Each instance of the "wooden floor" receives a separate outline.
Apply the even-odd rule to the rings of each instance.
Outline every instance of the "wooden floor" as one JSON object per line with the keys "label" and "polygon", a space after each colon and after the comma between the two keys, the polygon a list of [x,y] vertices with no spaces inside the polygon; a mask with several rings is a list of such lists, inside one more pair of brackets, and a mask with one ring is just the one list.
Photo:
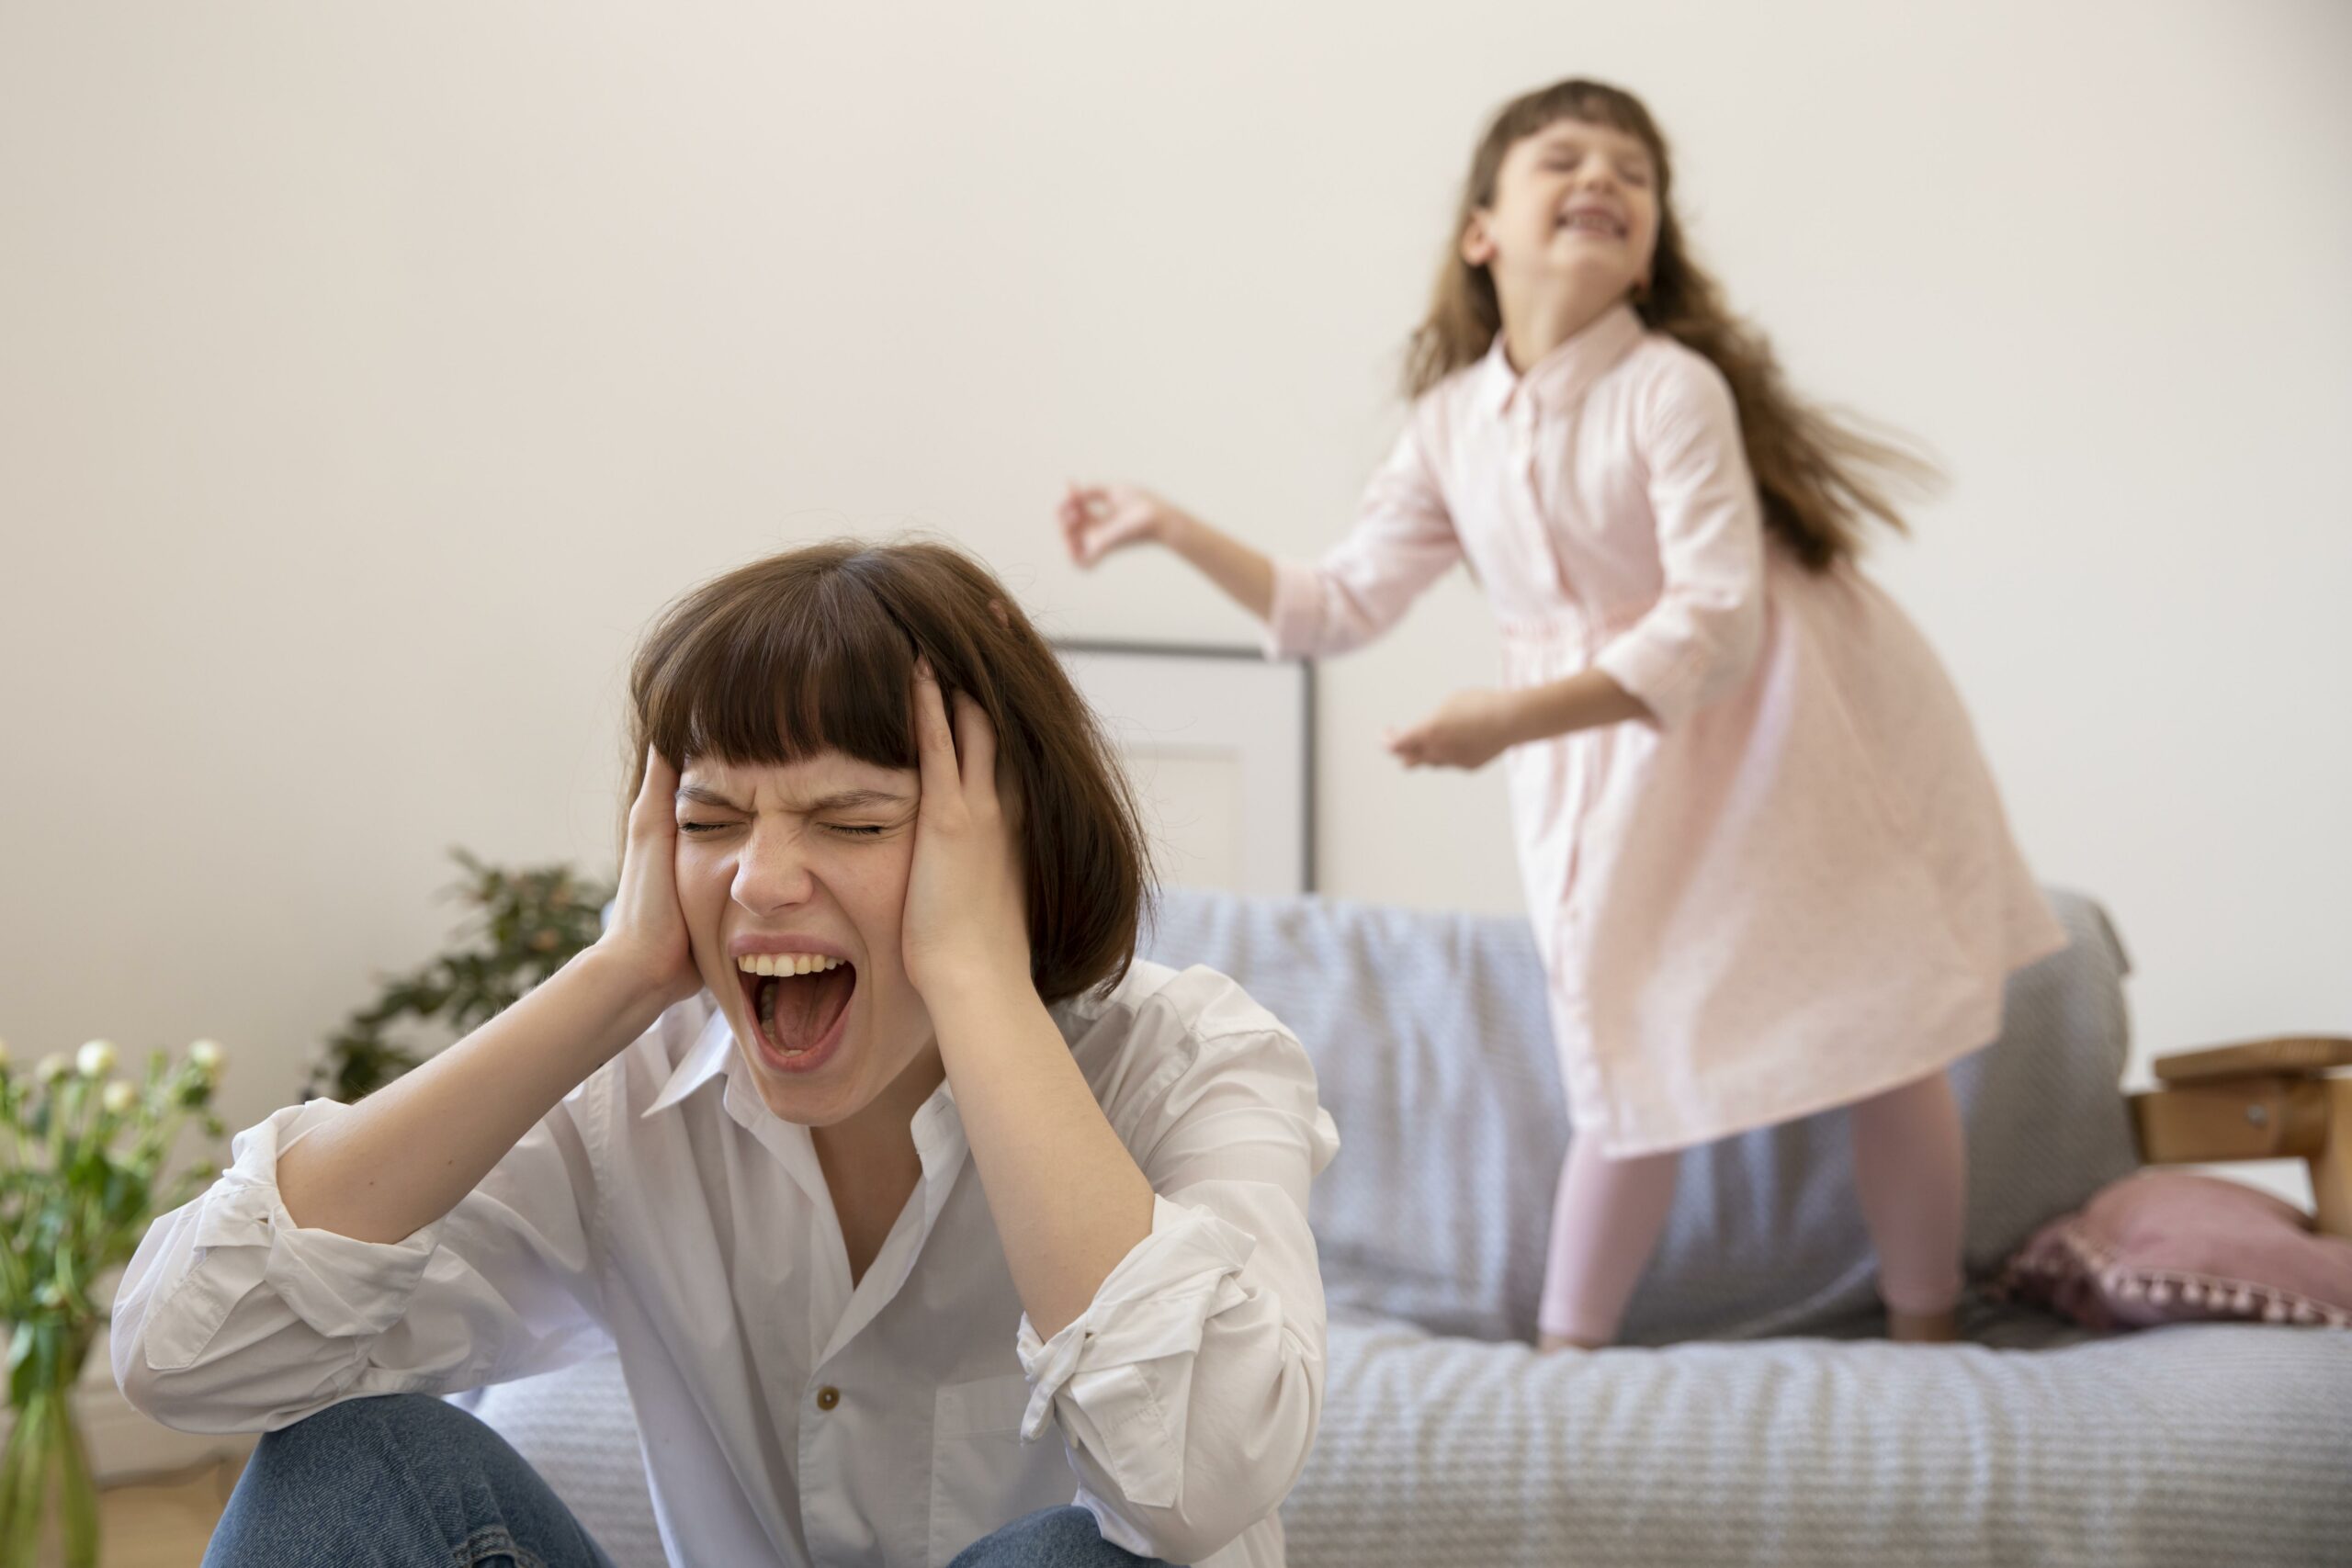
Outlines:
{"label": "wooden floor", "polygon": [[200,1562],[208,1540],[243,1464],[240,1459],[219,1461],[138,1483],[107,1486],[101,1493],[101,1568],[193,1568]]}

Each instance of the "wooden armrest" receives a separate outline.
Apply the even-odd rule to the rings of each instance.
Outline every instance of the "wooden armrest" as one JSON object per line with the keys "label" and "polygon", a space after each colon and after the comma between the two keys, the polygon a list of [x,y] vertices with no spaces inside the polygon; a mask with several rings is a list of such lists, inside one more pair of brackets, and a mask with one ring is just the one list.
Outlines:
{"label": "wooden armrest", "polygon": [[2336,1067],[2352,1066],[2352,1038],[2323,1036],[2292,1036],[2267,1039],[2169,1055],[2156,1058],[2152,1065],[2154,1076],[2163,1082],[2178,1084],[2256,1075],[2319,1075]]}
{"label": "wooden armrest", "polygon": [[2131,1096],[2130,1104],[2144,1163],[2178,1164],[2312,1156],[2326,1145],[2328,1128],[2327,1086],[2317,1080],[2270,1075],[2160,1089]]}
{"label": "wooden armrest", "polygon": [[2307,1162],[2311,1176],[2318,1229],[2324,1234],[2352,1237],[2352,1077],[2285,1073],[2243,1074],[2175,1084],[2129,1097],[2129,1106],[2143,1160],[2150,1164],[2216,1163],[2234,1160],[2298,1157]]}

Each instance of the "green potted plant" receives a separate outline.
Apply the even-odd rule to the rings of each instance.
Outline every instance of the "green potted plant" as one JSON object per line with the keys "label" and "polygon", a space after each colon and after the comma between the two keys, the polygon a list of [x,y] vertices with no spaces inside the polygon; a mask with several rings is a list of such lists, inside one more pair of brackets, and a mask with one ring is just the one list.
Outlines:
{"label": "green potted plant", "polygon": [[20,1075],[0,1044],[0,1121],[8,1146],[0,1181],[0,1315],[9,1333],[7,1399],[14,1421],[0,1462],[0,1563],[30,1565],[52,1526],[67,1568],[92,1568],[97,1558],[96,1488],[70,1398],[105,1311],[93,1295],[102,1276],[129,1259],[153,1215],[185,1201],[214,1179],[215,1169],[204,1160],[173,1174],[178,1135],[192,1118],[214,1139],[223,1131],[209,1107],[224,1056],[216,1043],[198,1040],[175,1063],[156,1051],[137,1077],[117,1076],[115,1046],[93,1040],[70,1059],[54,1054]]}
{"label": "green potted plant", "polygon": [[309,1090],[349,1104],[413,1067],[431,1053],[416,1042],[420,1031],[453,1040],[501,1011],[596,940],[611,889],[560,864],[511,870],[487,865],[461,849],[450,852],[466,875],[448,891],[470,909],[458,946],[409,974],[388,980],[375,1002],[353,1014],[326,1045]]}

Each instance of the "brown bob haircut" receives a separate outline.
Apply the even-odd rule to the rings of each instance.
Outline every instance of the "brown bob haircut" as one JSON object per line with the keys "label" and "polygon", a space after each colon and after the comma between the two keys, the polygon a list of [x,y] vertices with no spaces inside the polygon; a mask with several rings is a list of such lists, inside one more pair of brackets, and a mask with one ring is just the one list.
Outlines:
{"label": "brown bob haircut", "polygon": [[631,780],[624,803],[639,793],[649,746],[681,768],[700,756],[751,765],[793,763],[831,750],[885,769],[918,767],[910,687],[916,656],[927,657],[946,696],[960,691],[982,708],[998,735],[999,773],[1023,840],[1033,983],[1048,1003],[1118,980],[1131,962],[1149,886],[1148,852],[1133,799],[1096,721],[1053,652],[994,575],[970,557],[943,544],[837,540],[790,550],[734,570],[693,590],[667,609],[641,645],[631,674]]}

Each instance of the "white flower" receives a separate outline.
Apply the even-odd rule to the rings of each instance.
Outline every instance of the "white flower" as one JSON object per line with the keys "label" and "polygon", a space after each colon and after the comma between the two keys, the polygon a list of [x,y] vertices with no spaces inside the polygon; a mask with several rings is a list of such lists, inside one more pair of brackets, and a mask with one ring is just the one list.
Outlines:
{"label": "white flower", "polygon": [[63,1077],[71,1069],[71,1065],[66,1057],[60,1054],[52,1053],[41,1058],[36,1066],[35,1072],[38,1078],[44,1083],[52,1083]]}
{"label": "white flower", "polygon": [[138,1092],[135,1085],[126,1080],[115,1079],[106,1084],[102,1095],[102,1104],[107,1112],[117,1115],[125,1115],[138,1104]]}
{"label": "white flower", "polygon": [[188,1058],[191,1063],[209,1076],[216,1076],[225,1062],[225,1052],[217,1041],[207,1038],[196,1041],[188,1048]]}
{"label": "white flower", "polygon": [[99,1078],[112,1070],[118,1059],[116,1048],[111,1043],[102,1040],[93,1040],[81,1046],[75,1057],[76,1069],[84,1077]]}

